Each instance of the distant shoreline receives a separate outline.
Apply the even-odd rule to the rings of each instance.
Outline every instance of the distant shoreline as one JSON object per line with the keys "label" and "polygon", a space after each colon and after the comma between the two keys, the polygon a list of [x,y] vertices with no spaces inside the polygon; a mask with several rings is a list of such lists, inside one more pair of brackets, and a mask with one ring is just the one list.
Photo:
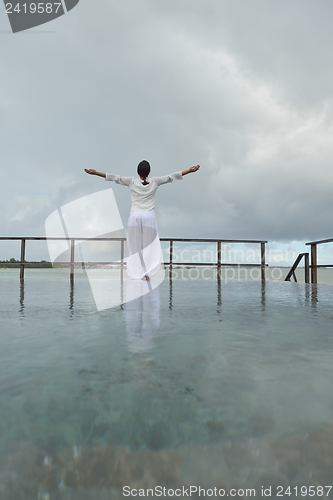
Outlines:
{"label": "distant shoreline", "polygon": [[[20,261],[13,258],[9,260],[0,260],[0,269],[3,269],[20,268]],[[40,269],[49,268],[53,268],[52,263],[44,260],[38,262],[25,263],[24,266],[26,268],[42,268]]]}

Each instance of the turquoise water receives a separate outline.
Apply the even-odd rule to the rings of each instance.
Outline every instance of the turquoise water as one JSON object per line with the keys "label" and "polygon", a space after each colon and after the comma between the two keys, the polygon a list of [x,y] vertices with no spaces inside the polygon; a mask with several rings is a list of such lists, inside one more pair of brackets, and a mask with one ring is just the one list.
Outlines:
{"label": "turquoise water", "polygon": [[[277,443],[285,441],[284,452],[291,453],[310,437],[327,435],[322,444],[332,438],[333,409],[332,388],[333,384],[332,287],[275,281],[231,280],[219,283],[215,280],[165,280],[152,294],[101,312],[97,311],[87,279],[81,273],[71,287],[67,275],[43,270],[27,271],[25,283],[21,285],[14,271],[1,272],[0,285],[1,332],[0,371],[0,454],[7,472],[8,456],[19,456],[18,470],[32,463],[46,474],[52,469],[45,457],[55,456],[54,465],[59,481],[49,488],[51,498],[84,498],[82,491],[91,491],[88,483],[77,497],[78,484],[62,489],[60,459],[70,450],[71,458],[62,458],[68,465],[86,449],[90,458],[116,446],[125,457],[142,455],[149,462],[152,452],[157,461],[171,452],[183,457],[171,481],[169,472],[160,472],[159,483],[182,481],[184,473],[184,453],[188,463],[200,456],[200,465],[193,463],[191,480],[199,476],[213,487],[223,472],[211,476],[214,468],[208,456],[215,453],[215,465],[224,463],[226,454],[238,456],[237,447],[243,447],[249,469],[247,484],[252,484],[259,473],[252,469],[256,449],[276,450]],[[298,468],[309,479],[307,465],[296,458],[284,468],[284,482]],[[30,483],[21,498],[36,498],[40,487]],[[0,500],[10,491],[6,477],[0,476]],[[326,470],[318,457],[310,467],[320,475]],[[104,498],[98,482],[91,480],[95,489],[92,498]],[[232,467],[240,473],[245,466],[240,458],[235,458]],[[109,490],[105,498],[117,498],[117,492]],[[317,453],[328,460],[324,448]],[[121,487],[110,482],[105,488]],[[126,480],[136,482],[130,473]],[[40,455],[39,462],[30,459]],[[265,470],[266,458],[261,465]]]}

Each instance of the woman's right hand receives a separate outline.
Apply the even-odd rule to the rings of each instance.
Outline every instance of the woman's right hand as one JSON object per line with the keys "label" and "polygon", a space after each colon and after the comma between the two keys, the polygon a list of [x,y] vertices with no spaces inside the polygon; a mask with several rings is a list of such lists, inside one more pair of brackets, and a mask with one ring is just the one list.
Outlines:
{"label": "woman's right hand", "polygon": [[97,171],[94,169],[84,169],[85,172],[91,175],[97,175]]}

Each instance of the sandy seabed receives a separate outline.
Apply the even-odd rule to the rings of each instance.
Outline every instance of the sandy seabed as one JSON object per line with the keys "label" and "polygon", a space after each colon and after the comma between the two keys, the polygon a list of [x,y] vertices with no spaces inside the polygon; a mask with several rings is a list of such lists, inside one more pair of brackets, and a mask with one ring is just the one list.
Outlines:
{"label": "sandy seabed", "polygon": [[[271,488],[271,498],[290,498],[290,495],[276,495],[282,488],[284,492],[288,487],[315,486],[316,497],[327,499],[326,493],[333,480],[333,426],[298,436],[290,436],[279,439],[273,437],[255,438],[240,442],[227,441],[207,446],[184,445],[176,449],[148,450],[139,450],[131,451],[121,446],[111,446],[97,449],[85,447],[76,447],[58,450],[38,450],[19,445],[7,446],[6,454],[0,455],[0,500],[115,500],[124,498],[123,486],[127,486],[143,495],[148,488],[165,487],[168,499],[167,490],[195,486],[205,489],[224,489],[227,497],[231,489],[255,489],[256,497],[262,497],[262,488]],[[202,498],[204,494],[192,493],[192,498]],[[309,498],[314,495],[299,494],[298,498]],[[324,492],[316,489],[320,486],[326,486]],[[235,498],[245,498],[241,491]],[[158,498],[150,493],[150,498]]]}

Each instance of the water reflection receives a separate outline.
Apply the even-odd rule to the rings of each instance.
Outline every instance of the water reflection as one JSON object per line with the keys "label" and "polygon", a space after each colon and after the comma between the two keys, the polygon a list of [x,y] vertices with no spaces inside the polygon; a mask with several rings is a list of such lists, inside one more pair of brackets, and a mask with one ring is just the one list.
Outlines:
{"label": "water reflection", "polygon": [[160,325],[160,291],[158,286],[152,290],[150,285],[150,290],[147,294],[147,289],[151,283],[140,280],[133,280],[128,283],[126,293],[127,291],[126,315],[126,325],[128,348],[131,353],[138,353],[150,351],[154,348],[154,339],[156,332]]}
{"label": "water reflection", "polygon": [[220,314],[222,311],[222,299],[221,280],[221,272],[222,271],[218,270],[217,277],[217,312]]}
{"label": "water reflection", "polygon": [[305,304],[308,306],[310,302],[310,295],[311,297],[310,291],[311,289],[309,284],[305,284]]}
{"label": "water reflection", "polygon": [[[126,308],[125,304],[129,297],[135,297],[135,294],[140,295],[142,289],[144,294],[153,293],[155,287],[159,287],[161,280],[157,281],[146,282],[139,280],[132,280],[124,279],[124,272],[122,268],[117,276],[116,274],[109,275],[109,270],[103,271],[93,269],[90,273],[89,280],[92,290],[95,302],[99,306],[97,310],[109,309],[118,305],[122,310]],[[319,303],[319,292],[318,285],[308,284],[304,284],[304,297],[305,303],[311,303],[312,310],[316,313]],[[216,311],[220,314],[222,311],[223,293],[227,296],[227,282],[223,281],[222,276],[217,272],[215,276],[216,282],[216,298],[213,300],[216,305]],[[20,316],[24,317],[26,310],[25,300],[26,298],[26,284],[25,280],[21,280],[19,286],[19,312]],[[68,308],[72,316],[75,310],[75,286],[79,286],[77,282],[69,280]],[[174,280],[171,274],[169,275],[168,292],[168,307],[171,313],[174,308],[174,299],[175,295]],[[263,313],[267,306],[266,302],[267,288],[270,281],[260,280],[261,293],[260,304]],[[150,299],[154,304],[154,296],[159,294],[159,290],[156,294],[150,295]],[[300,282],[297,286],[299,291],[302,291]],[[96,272],[96,277],[91,273]],[[183,280],[188,281],[189,277]],[[301,295],[303,298],[303,291]]]}
{"label": "water reflection", "polygon": [[20,280],[20,306],[19,313],[21,317],[24,317],[24,313],[25,307],[24,303],[25,293],[25,284],[24,280]]}
{"label": "water reflection", "polygon": [[70,291],[69,304],[69,308],[72,313],[74,312],[74,281],[70,280]]}
{"label": "water reflection", "polygon": [[263,280],[261,282],[261,300],[262,312],[266,311],[265,310],[266,304],[266,282],[267,281]]}
{"label": "water reflection", "polygon": [[318,309],[317,308],[318,302],[318,285],[311,284],[311,305],[314,310]]}

